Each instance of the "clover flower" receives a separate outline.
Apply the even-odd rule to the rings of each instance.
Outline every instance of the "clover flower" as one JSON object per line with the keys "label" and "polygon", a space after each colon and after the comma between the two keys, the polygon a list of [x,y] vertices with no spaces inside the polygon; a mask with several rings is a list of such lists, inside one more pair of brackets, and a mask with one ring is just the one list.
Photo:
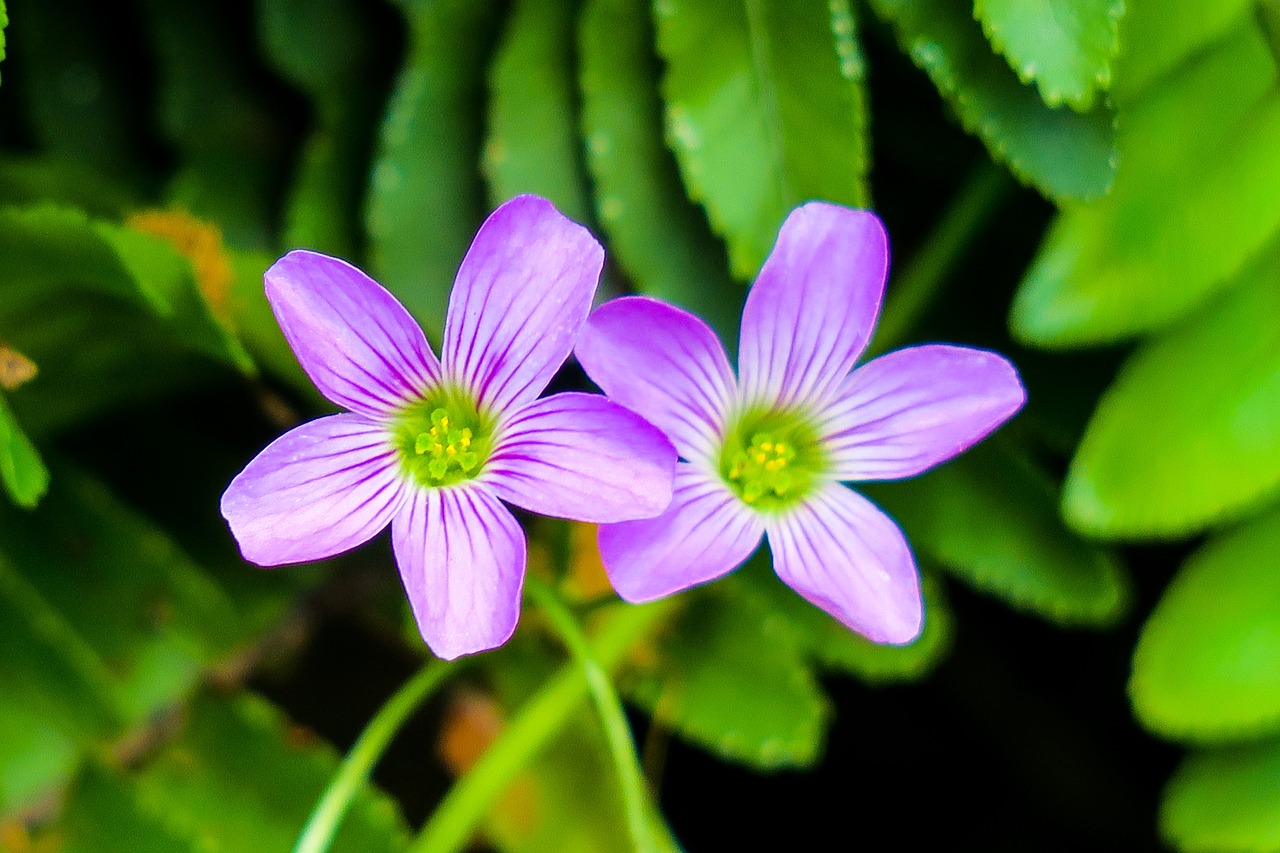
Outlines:
{"label": "clover flower", "polygon": [[612,522],[654,516],[669,504],[676,454],[666,438],[642,418],[599,395],[578,393],[538,396],[569,354],[588,314],[603,261],[603,250],[585,229],[564,218],[544,199],[525,195],[503,205],[483,224],[460,268],[451,296],[439,361],[418,325],[391,294],[352,265],[307,250],[290,252],[266,272],[266,293],[281,328],[307,374],[328,399],[349,411],[305,423],[272,442],[230,483],[220,505],[245,558],[264,567],[320,559],[359,546],[390,524],[396,561],[422,636],[436,655],[449,659],[501,645],[513,633],[518,617],[526,560],[526,538],[504,502],[539,513],[592,522]]}
{"label": "clover flower", "polygon": [[632,602],[650,601],[722,576],[744,562],[767,535],[777,575],[806,599],[874,642],[905,643],[917,636],[923,622],[919,577],[909,546],[895,522],[844,482],[909,478],[965,450],[1017,412],[1026,394],[1012,365],[996,353],[956,346],[928,345],[898,350],[852,369],[870,339],[879,311],[888,262],[886,234],[874,214],[812,202],[791,212],[748,297],[742,317],[737,377],[716,334],[696,316],[657,300],[630,296],[606,303],[591,315],[575,350],[580,363],[610,398],[639,413],[667,433],[680,455],[671,505],[657,517],[602,526],[598,539],[603,563],[619,595]]}

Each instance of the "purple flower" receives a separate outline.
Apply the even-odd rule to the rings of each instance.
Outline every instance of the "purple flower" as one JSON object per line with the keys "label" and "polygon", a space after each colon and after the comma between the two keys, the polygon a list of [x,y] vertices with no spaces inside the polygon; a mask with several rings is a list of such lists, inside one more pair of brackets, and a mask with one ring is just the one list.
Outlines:
{"label": "purple flower", "polygon": [[434,653],[446,659],[499,646],[511,635],[517,622],[526,561],[526,541],[519,525],[502,501],[543,514],[594,522],[614,522],[655,516],[670,503],[676,454],[664,435],[638,416],[601,396],[578,393],[538,396],[569,354],[588,314],[603,261],[603,250],[585,229],[564,218],[544,199],[525,195],[503,205],[484,223],[460,268],[450,300],[440,361],[435,357],[418,325],[392,295],[356,268],[338,259],[306,251],[292,251],[266,272],[266,292],[274,313],[303,368],[326,398],[349,411],[305,423],[268,445],[229,485],[220,505],[245,558],[264,567],[319,559],[359,546],[390,524],[396,560],[421,633]]}
{"label": "purple flower", "polygon": [[632,296],[607,303],[592,314],[575,350],[588,375],[612,398],[666,431],[680,455],[672,504],[657,518],[604,525],[599,535],[600,552],[612,583],[625,600],[646,602],[722,576],[746,560],[767,534],[777,575],[801,595],[854,630],[877,642],[906,643],[918,635],[923,620],[917,568],[902,532],[890,518],[843,482],[899,479],[914,476],[968,448],[1017,412],[1026,394],[1012,365],[994,352],[933,344],[895,351],[851,370],[870,339],[879,311],[888,262],[886,234],[874,214],[813,202],[792,212],[747,299],[741,323],[739,369],[736,378],[716,334],[696,316],[654,299]]}

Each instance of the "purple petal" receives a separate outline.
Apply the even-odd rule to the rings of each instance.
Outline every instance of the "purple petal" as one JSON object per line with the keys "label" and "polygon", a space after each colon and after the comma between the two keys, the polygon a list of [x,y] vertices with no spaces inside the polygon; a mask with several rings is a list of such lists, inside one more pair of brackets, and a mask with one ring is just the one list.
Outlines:
{"label": "purple petal", "polygon": [[875,642],[901,644],[909,642],[919,634],[922,623],[922,606],[919,579],[912,554],[898,525],[865,498],[839,483],[828,483],[800,508],[769,521],[768,534],[776,574],[797,592],[853,630]]}
{"label": "purple petal", "polygon": [[485,470],[486,483],[505,501],[539,514],[597,523],[614,522],[657,516],[670,504],[676,452],[663,433],[631,411],[594,394],[566,393],[536,400],[516,413],[501,429],[503,434]]}
{"label": "purple petal", "polygon": [[294,250],[279,260],[265,274],[266,295],[284,334],[302,366],[321,393],[337,405],[369,416],[384,416],[440,381],[440,366],[418,324],[390,293],[355,267],[339,259],[310,251]]}
{"label": "purple petal", "polygon": [[447,660],[501,646],[513,633],[517,623],[526,562],[525,534],[511,513],[485,488],[475,485],[451,488],[415,489],[392,525],[394,551],[406,592],[423,638],[436,656]]}
{"label": "purple petal", "polygon": [[762,522],[718,478],[690,463],[680,463],[676,468],[674,497],[666,511],[656,518],[600,526],[599,545],[602,560],[614,588],[622,598],[634,603],[654,600],[722,576],[743,563],[757,547],[765,530]]}
{"label": "purple petal", "polygon": [[646,297],[625,297],[609,301],[591,314],[574,351],[587,374],[615,401],[635,411],[664,431],[685,460],[710,460],[718,450],[718,438],[723,434],[726,414],[735,393],[736,381],[720,340],[701,319],[677,307]]}
{"label": "purple petal", "polygon": [[561,215],[547,200],[532,196],[520,196],[502,205],[485,221],[462,263],[450,299],[444,337],[443,358],[450,375],[476,391],[482,405],[498,411],[535,399],[570,353],[590,308],[603,262],[603,249],[586,229]]}
{"label": "purple petal", "polygon": [[227,488],[221,500],[221,510],[246,560],[265,567],[320,559],[354,548],[380,532],[396,514],[405,499],[405,490],[397,471],[395,454],[384,428],[359,415],[343,413],[308,422],[281,436],[255,457]]}
{"label": "purple petal", "polygon": [[821,416],[826,445],[835,466],[837,478],[845,480],[889,480],[911,477],[960,453],[989,434],[1022,407],[1027,396],[1015,369],[1004,357],[988,351],[947,345],[929,345],[894,351],[860,367],[847,377],[836,399]]}
{"label": "purple petal", "polygon": [[887,236],[878,218],[872,213],[813,201],[794,210],[784,222],[776,244],[747,298],[741,326],[739,375],[746,401],[789,407],[801,402],[818,406],[832,395],[867,345],[877,319],[888,265]]}

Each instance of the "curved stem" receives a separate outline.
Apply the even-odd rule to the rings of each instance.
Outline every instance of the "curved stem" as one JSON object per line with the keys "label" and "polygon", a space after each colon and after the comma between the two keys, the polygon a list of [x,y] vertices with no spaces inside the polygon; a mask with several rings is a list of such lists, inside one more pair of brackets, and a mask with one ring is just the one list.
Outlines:
{"label": "curved stem", "polygon": [[342,819],[385,750],[405,722],[463,663],[433,660],[429,662],[391,697],[368,723],[345,758],[317,804],[294,848],[294,853],[322,853],[328,849]]}
{"label": "curved stem", "polygon": [[968,177],[924,243],[894,282],[887,295],[868,357],[900,346],[924,312],[935,300],[947,278],[981,231],[982,226],[1014,185],[1004,168],[988,160]]}
{"label": "curved stem", "polygon": [[591,651],[586,637],[565,603],[551,586],[537,578],[529,577],[525,589],[539,604],[581,670],[600,718],[620,785],[625,807],[628,831],[635,849],[639,851],[655,851],[658,846],[649,817],[649,800],[647,788],[637,757],[634,740],[621,702],[606,673]]}
{"label": "curved stem", "polygon": [[[454,853],[464,848],[491,807],[517,773],[545,746],[586,698],[588,690],[586,677],[577,662],[563,666],[525,705],[465,776],[461,777],[437,807],[409,849],[409,853]],[[615,668],[629,649],[677,605],[672,598],[642,606],[621,605],[611,612],[589,644],[592,655],[605,673]]]}

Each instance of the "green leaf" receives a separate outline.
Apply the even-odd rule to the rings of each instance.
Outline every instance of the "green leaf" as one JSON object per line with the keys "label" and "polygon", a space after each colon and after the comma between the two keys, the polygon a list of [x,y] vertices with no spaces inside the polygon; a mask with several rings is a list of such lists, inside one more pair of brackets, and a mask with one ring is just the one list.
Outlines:
{"label": "green leaf", "polygon": [[1190,853],[1249,853],[1280,850],[1280,740],[1272,740],[1194,753],[1185,759],[1165,789],[1160,811],[1160,829],[1165,838],[1178,849]]}
{"label": "green leaf", "polygon": [[[145,759],[135,772],[97,765],[82,775],[70,794],[63,821],[50,831],[64,840],[66,853],[120,853],[213,850],[287,853],[337,763],[337,754],[304,731],[293,728],[278,710],[256,697],[242,695],[225,700],[202,696],[196,700],[179,738]],[[407,842],[406,827],[393,802],[366,788],[344,821],[330,849],[334,853],[372,853],[403,850]]]}
{"label": "green leaf", "polygon": [[167,242],[111,223],[91,220],[78,210],[49,206],[0,209],[0,293],[0,335],[40,366],[40,379],[23,387],[12,399],[13,408],[32,435],[67,424],[114,405],[184,383],[211,370],[214,360],[251,373],[251,358],[215,316],[196,284],[191,264]]}
{"label": "green leaf", "polygon": [[995,49],[1004,56],[1024,84],[1035,83],[1045,103],[1053,108],[1064,103],[1079,111],[1091,109],[1099,93],[1109,89],[1112,73],[1112,61],[1117,51],[1119,22],[1124,12],[1125,0],[975,0],[974,13]]}
{"label": "green leaf", "polygon": [[829,719],[828,703],[808,666],[799,634],[787,618],[772,607],[769,599],[733,576],[694,596],[669,633],[658,640],[654,665],[630,687],[629,696],[663,724],[719,756],[763,769],[806,766],[818,759]]}
{"label": "green leaf", "polygon": [[1280,90],[1275,83],[1275,64],[1252,19],[1122,111],[1118,145],[1122,164],[1112,195],[1092,204],[1066,208],[1055,222],[1014,301],[1010,323],[1017,337],[1041,347],[1067,347],[1116,341],[1167,325],[1194,309],[1235,275],[1280,230],[1280,170],[1275,169],[1275,152],[1280,149]]}
{"label": "green leaf", "polygon": [[0,394],[0,478],[11,499],[20,506],[30,508],[35,506],[47,490],[49,483],[49,474],[36,449],[17,422],[4,397]]}
{"label": "green leaf", "polygon": [[0,550],[39,595],[105,666],[120,697],[120,707],[129,720],[138,722],[192,688],[201,670],[236,640],[237,616],[232,602],[162,531],[120,503],[104,486],[65,466],[59,469],[58,482],[37,513],[21,516],[0,510]]}
{"label": "green leaf", "polygon": [[730,277],[724,247],[711,232],[702,211],[686,199],[677,166],[662,140],[662,104],[658,93],[659,65],[651,44],[653,35],[649,0],[591,0],[582,11],[579,28],[583,120],[589,168],[596,187],[597,216],[610,241],[611,257],[621,265],[638,291],[680,305],[704,318],[733,349],[746,290]]}
{"label": "green leaf", "polygon": [[1066,107],[1049,108],[1034,90],[1021,84],[1007,64],[991,52],[979,26],[959,3],[941,0],[872,0],[871,6],[894,25],[900,43],[953,106],[966,130],[981,137],[994,159],[1006,163],[1018,178],[1055,201],[1095,198],[1108,192],[1116,171],[1114,116],[1105,105],[1080,114]]}
{"label": "green leaf", "polygon": [[852,675],[871,685],[915,681],[927,675],[950,652],[954,619],[942,594],[941,584],[932,575],[924,575],[925,621],[921,636],[911,643],[899,646],[876,644],[855,633],[807,601],[780,581],[768,565],[768,560],[758,557],[753,559],[738,573],[752,588],[768,598],[769,608],[785,617],[793,628],[806,655],[823,669]]}
{"label": "green leaf", "polygon": [[368,202],[366,223],[372,269],[377,279],[394,292],[438,343],[442,331],[448,298],[457,269],[486,210],[481,182],[476,169],[482,138],[481,106],[485,97],[483,70],[493,36],[494,4],[457,0],[404,2],[410,25],[410,51],[383,121]]}
{"label": "green leaf", "polygon": [[1166,737],[1194,740],[1224,740],[1280,729],[1280,602],[1280,509],[1273,510],[1210,542],[1190,557],[1174,578],[1144,626],[1135,651],[1129,691],[1136,714],[1147,727]]}
{"label": "green leaf", "polygon": [[855,21],[848,0],[793,2],[782,0],[662,0],[656,4],[658,49],[667,65],[663,85],[668,139],[674,148],[689,196],[706,207],[713,228],[727,240],[733,275],[745,280],[754,276],[771,249],[782,221],[793,207],[816,198],[856,207],[867,206],[868,148],[863,59],[855,37]]}
{"label": "green leaf", "polygon": [[1074,527],[1091,535],[1114,538],[1179,537],[1194,533],[1226,517],[1235,516],[1274,493],[1280,482],[1280,341],[1280,325],[1261,318],[1280,317],[1280,244],[1279,240],[1231,284],[1231,289],[1209,308],[1190,317],[1177,328],[1136,350],[1098,405],[1072,463],[1064,490],[1064,515]]}
{"label": "green leaf", "polygon": [[367,182],[369,150],[381,103],[369,90],[374,39],[362,6],[353,0],[266,0],[258,5],[258,30],[270,59],[283,74],[309,93],[315,107],[318,126],[312,131],[298,163],[286,207],[285,245],[303,247],[354,259],[359,241],[361,207]]}
{"label": "green leaf", "polygon": [[179,151],[181,167],[167,189],[172,203],[219,224],[229,244],[242,249],[264,249],[274,246],[273,195],[292,152],[280,105],[252,72],[253,63],[245,61],[256,46],[244,31],[234,26],[235,18],[216,3],[171,3],[166,0],[146,0],[139,5],[141,17],[155,49],[154,62],[158,84],[158,105],[161,130]]}
{"label": "green leaf", "polygon": [[1125,12],[1121,25],[1119,54],[1117,58],[1114,91],[1119,100],[1127,101],[1143,93],[1146,89],[1193,56],[1199,50],[1221,39],[1237,28],[1252,10],[1256,0],[1217,0],[1207,3],[1197,0],[1124,0]]}
{"label": "green leaf", "polygon": [[577,89],[572,62],[576,0],[516,0],[488,74],[491,93],[488,109],[489,136],[486,142],[482,166],[489,183],[491,200],[494,206],[518,194],[533,193],[550,199],[569,219],[588,223],[591,209],[583,168],[576,108]]}
{"label": "green leaf", "polygon": [[860,484],[856,487],[875,499],[902,525],[911,544],[958,578],[1019,608],[1063,625],[1102,627],[1115,623],[1124,613],[1131,597],[1128,575],[1112,554],[1079,538],[1066,529],[1058,516],[1055,484],[1018,451],[995,438],[952,461],[912,480],[881,484]]}
{"label": "green leaf", "polygon": [[92,217],[117,221],[138,204],[129,189],[100,172],[81,163],[48,157],[0,155],[0,206],[35,207],[43,203],[80,209]]}
{"label": "green leaf", "polygon": [[8,24],[8,19],[6,10],[4,0],[0,0],[0,62],[5,58],[5,35],[4,31]]}

